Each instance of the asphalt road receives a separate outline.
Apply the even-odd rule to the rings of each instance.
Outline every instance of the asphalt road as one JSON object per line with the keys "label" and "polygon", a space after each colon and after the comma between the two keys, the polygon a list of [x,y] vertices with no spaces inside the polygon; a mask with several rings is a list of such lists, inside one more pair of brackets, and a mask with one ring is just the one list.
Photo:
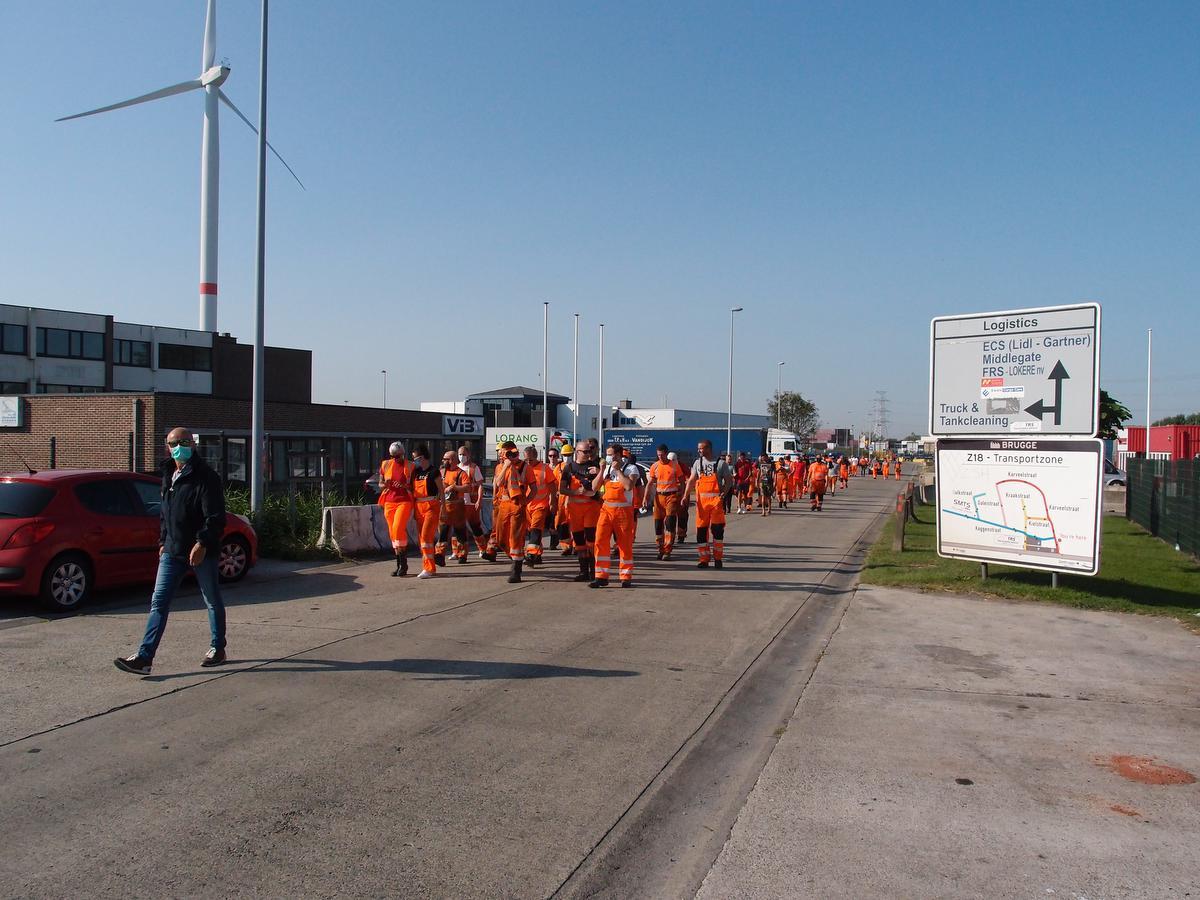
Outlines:
{"label": "asphalt road", "polygon": [[556,559],[515,587],[504,582],[505,567],[477,561],[430,582],[390,578],[387,562],[312,568],[265,567],[228,592],[231,665],[217,671],[198,668],[208,640],[204,608],[190,595],[173,615],[151,678],[118,673],[110,659],[133,650],[145,621],[145,591],[110,597],[84,615],[48,620],[19,606],[0,618],[0,837],[0,884],[5,895],[46,897],[277,896],[691,896],[715,860],[850,600],[857,563],[897,485],[857,478],[819,514],[800,511],[730,518],[726,569],[696,570],[692,543],[671,563],[654,562],[648,522],[642,521],[635,590],[594,590],[572,583],[573,561]]}

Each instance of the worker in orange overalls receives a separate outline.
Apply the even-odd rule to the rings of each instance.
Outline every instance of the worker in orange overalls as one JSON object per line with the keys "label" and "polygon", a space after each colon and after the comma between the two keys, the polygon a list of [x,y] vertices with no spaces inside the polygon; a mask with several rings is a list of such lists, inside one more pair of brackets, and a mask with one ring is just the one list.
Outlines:
{"label": "worker in orange overalls", "polygon": [[823,458],[818,457],[807,467],[807,481],[806,490],[810,497],[812,510],[821,511],[829,479],[829,467]]}
{"label": "worker in orange overalls", "polygon": [[890,471],[890,458],[885,457],[882,462],[882,476],[885,480],[889,477]]}
{"label": "worker in orange overalls", "polygon": [[689,502],[692,491],[696,491],[697,498],[696,517],[696,538],[699,554],[698,567],[707,568],[711,561],[718,570],[723,567],[724,536],[726,520],[722,499],[725,491],[731,486],[733,476],[728,466],[714,457],[711,442],[705,439],[698,442],[697,450],[698,458],[694,463],[681,500],[681,507],[685,507]]}
{"label": "worker in orange overalls", "polygon": [[[680,503],[677,511],[675,545],[681,544],[686,542],[689,519],[689,511],[687,506]],[[668,461],[678,463],[678,457],[674,451],[668,454]],[[728,505],[729,501],[729,496],[733,493],[732,488],[727,492],[726,504]],[[686,482],[687,471],[684,467],[685,480]],[[682,499],[682,486],[681,489],[681,495],[680,499]],[[683,463],[679,463],[681,467]]]}
{"label": "worker in orange overalls", "polygon": [[647,512],[652,504],[656,546],[659,560],[669,560],[674,546],[678,519],[680,494],[687,480],[687,473],[677,461],[669,458],[669,447],[662,443],[657,449],[657,460],[651,464],[649,471],[649,483],[654,498],[647,497]]}
{"label": "worker in orange overalls", "polygon": [[601,469],[593,455],[595,442],[591,440],[576,444],[573,457],[564,468],[559,480],[559,493],[566,498],[566,508],[574,551],[579,564],[579,574],[573,579],[577,582],[591,582],[595,577],[596,567],[594,558],[596,529],[600,513],[600,500],[592,484]]}
{"label": "worker in orange overalls", "polygon": [[630,588],[633,570],[633,546],[637,522],[634,512],[634,492],[639,473],[636,465],[623,456],[619,445],[613,444],[607,450],[604,463],[592,483],[593,490],[601,492],[602,503],[596,527],[595,562],[596,572],[588,587],[600,588],[608,586],[611,562],[610,555],[610,540],[615,540],[619,555],[619,580],[622,588]]}
{"label": "worker in orange overalls", "polygon": [[838,470],[838,479],[842,488],[845,489],[848,487],[848,481],[851,469],[851,464],[848,457],[843,456],[839,459]]}
{"label": "worker in orange overalls", "polygon": [[803,497],[804,492],[806,469],[806,461],[801,457],[793,455],[790,466],[790,484],[789,488],[791,497],[798,499]]}
{"label": "worker in orange overalls", "polygon": [[899,455],[897,455],[894,461],[894,466],[895,480],[901,480],[901,469],[902,471],[901,459]]}
{"label": "worker in orange overalls", "polygon": [[882,465],[879,459],[875,458],[872,462],[871,467],[872,476],[873,480],[878,479],[879,476],[882,469]]}
{"label": "worker in orange overalls", "polygon": [[837,488],[836,469],[836,462],[832,454],[828,452],[822,456],[822,460],[828,469],[826,490],[828,497],[834,497]]}
{"label": "worker in orange overalls", "polygon": [[551,510],[556,503],[557,484],[553,470],[539,460],[537,446],[530,445],[525,448],[524,469],[527,483],[529,487],[526,505],[526,562],[532,567],[540,566],[542,560],[542,539]]}
{"label": "worker in orange overalls", "polygon": [[[546,519],[545,528],[549,550],[559,550],[560,540],[558,527],[560,503],[557,493],[549,508]],[[557,486],[558,471],[561,467],[561,444],[553,441],[546,451],[546,464]],[[557,441],[562,442],[561,434]]]}
{"label": "worker in orange overalls", "polygon": [[776,495],[778,499],[780,508],[786,508],[790,497],[790,471],[789,466],[786,460],[782,458],[776,461],[775,479]]}
{"label": "worker in orange overalls", "polygon": [[[464,444],[458,448],[457,456],[460,468],[466,475],[470,489],[464,493],[464,513],[465,525],[474,541],[481,556],[486,559],[489,552],[489,540],[482,523],[483,474],[478,465],[473,462],[469,447]],[[465,542],[459,543],[455,550],[455,556],[462,564],[468,560],[470,538]]]}
{"label": "worker in orange overalls", "polygon": [[469,473],[460,467],[458,454],[453,451],[447,451],[443,456],[440,474],[443,491],[438,533],[434,556],[435,564],[440,567],[446,566],[446,553],[452,535],[454,556],[460,564],[465,562],[469,540],[466,522],[465,500],[467,493],[473,490]]}
{"label": "worker in orange overalls", "polygon": [[[567,497],[560,489],[557,493],[557,501],[555,513],[555,537],[550,548],[561,547],[563,556],[570,556],[573,552],[573,544],[567,506]],[[573,446],[565,442],[559,454],[560,458],[554,468],[556,485],[562,486],[564,472],[572,460],[574,452]]]}
{"label": "worker in orange overalls", "polygon": [[438,470],[432,466],[428,447],[420,443],[412,453],[413,465],[411,479],[414,503],[414,517],[416,521],[422,558],[422,571],[417,577],[421,579],[433,577],[436,573],[435,546],[440,524],[443,486]]}
{"label": "worker in orange overalls", "polygon": [[520,454],[514,442],[506,441],[501,444],[500,457],[493,480],[493,519],[494,525],[490,553],[494,555],[500,547],[507,552],[513,563],[508,583],[520,583],[522,574],[525,550],[526,523],[525,512],[529,488]]}
{"label": "worker in orange overalls", "polygon": [[378,504],[382,507],[396,561],[396,566],[392,576],[404,576],[408,574],[407,548],[408,544],[408,525],[413,513],[412,488],[411,484],[412,466],[405,458],[405,447],[398,440],[389,446],[389,458],[384,460],[379,467],[379,493]]}

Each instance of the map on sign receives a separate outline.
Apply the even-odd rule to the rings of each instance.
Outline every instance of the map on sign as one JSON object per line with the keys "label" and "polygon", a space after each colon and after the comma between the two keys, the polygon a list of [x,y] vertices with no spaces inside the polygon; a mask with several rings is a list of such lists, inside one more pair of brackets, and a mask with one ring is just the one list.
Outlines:
{"label": "map on sign", "polygon": [[934,318],[931,324],[930,435],[959,437],[1004,434],[1030,434],[1094,436],[1098,420],[1098,375],[1100,332],[1100,305],[1088,302],[1080,305]]}
{"label": "map on sign", "polygon": [[1103,446],[1099,440],[999,439],[937,441],[938,528],[938,553],[942,556],[1093,575],[1099,568],[1100,505]]}

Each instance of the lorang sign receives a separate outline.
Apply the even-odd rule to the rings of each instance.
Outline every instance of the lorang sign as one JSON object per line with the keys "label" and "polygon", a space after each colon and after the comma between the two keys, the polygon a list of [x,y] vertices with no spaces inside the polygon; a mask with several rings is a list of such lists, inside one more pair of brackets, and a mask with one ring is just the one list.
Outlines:
{"label": "lorang sign", "polygon": [[451,415],[443,415],[442,432],[443,436],[451,437],[474,438],[482,437],[484,433],[484,420],[482,416]]}
{"label": "lorang sign", "polygon": [[540,428],[512,428],[490,427],[486,429],[485,449],[485,458],[489,460],[497,460],[496,446],[500,443],[511,441],[520,449],[533,445],[539,449],[539,456],[544,442],[544,431]]}

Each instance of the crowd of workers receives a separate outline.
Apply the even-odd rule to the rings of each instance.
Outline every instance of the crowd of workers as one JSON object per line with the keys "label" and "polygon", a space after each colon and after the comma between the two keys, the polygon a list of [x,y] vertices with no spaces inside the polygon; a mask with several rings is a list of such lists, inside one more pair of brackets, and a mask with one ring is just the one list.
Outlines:
{"label": "crowd of workers", "polygon": [[483,524],[484,474],[466,446],[444,454],[438,467],[424,444],[416,446],[408,459],[404,445],[395,441],[379,469],[380,497],[395,557],[395,577],[409,574],[409,522],[415,520],[421,559],[419,578],[430,578],[453,557],[459,565],[467,563],[473,545],[481,558],[495,563],[502,552],[512,561],[508,582],[520,583],[525,566],[541,566],[547,539],[550,550],[576,558],[579,570],[574,580],[599,589],[610,584],[613,556],[618,560],[617,580],[624,589],[632,586],[634,541],[638,514],[652,514],[658,560],[669,560],[677,544],[686,541],[693,500],[698,568],[723,568],[726,513],[747,514],[757,508],[762,516],[806,498],[812,511],[821,511],[827,498],[848,487],[850,477],[900,478],[900,460],[824,455],[775,460],[764,454],[754,461],[747,453],[715,455],[710,441],[699,441],[695,463],[688,470],[664,444],[657,448],[657,459],[645,470],[621,444],[610,444],[601,455],[599,442],[588,438],[574,447],[551,445],[543,462],[535,445],[520,451],[512,441],[501,444],[492,483],[492,527],[489,533]]}

